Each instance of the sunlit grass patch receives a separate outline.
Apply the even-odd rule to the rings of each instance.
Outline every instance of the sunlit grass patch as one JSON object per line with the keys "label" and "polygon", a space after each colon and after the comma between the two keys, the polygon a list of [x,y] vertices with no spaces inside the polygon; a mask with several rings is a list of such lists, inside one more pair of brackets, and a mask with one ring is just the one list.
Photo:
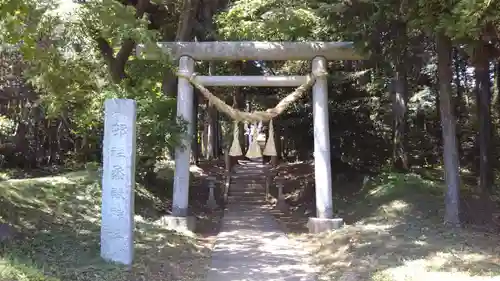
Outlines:
{"label": "sunlit grass patch", "polygon": [[451,231],[440,226],[426,227],[413,222],[412,226],[400,225],[369,225],[349,226],[339,231],[319,235],[308,240],[317,240],[310,245],[315,259],[320,268],[321,280],[436,280],[427,278],[438,272],[443,276],[499,276],[500,272],[498,244],[500,240],[495,237],[480,237],[476,234],[463,231]]}
{"label": "sunlit grass patch", "polygon": [[7,180],[11,177],[10,176],[8,173],[1,171],[0,172],[0,181]]}
{"label": "sunlit grass patch", "polygon": [[[131,270],[126,270],[121,266],[108,263],[102,260],[99,255],[101,190],[99,169],[88,170],[68,173],[55,176],[26,179],[8,179],[0,182],[0,222],[12,228],[14,233],[0,242],[0,281],[20,280],[82,281],[163,280],[202,280],[207,259],[209,255],[209,249],[195,237],[190,237],[167,230],[136,212],[135,251],[135,262]],[[157,204],[161,204],[160,199],[142,186],[136,185],[136,209],[153,208]]]}
{"label": "sunlit grass patch", "polygon": [[357,196],[341,206],[342,212],[351,224],[340,230],[316,235],[305,235],[301,241],[307,241],[320,273],[320,280],[347,280],[351,281],[370,280],[378,281],[435,280],[493,280],[490,278],[500,276],[500,240],[499,236],[462,229],[447,228],[442,223],[443,195],[444,187],[441,181],[424,178],[415,174],[407,174],[385,173],[367,183]]}

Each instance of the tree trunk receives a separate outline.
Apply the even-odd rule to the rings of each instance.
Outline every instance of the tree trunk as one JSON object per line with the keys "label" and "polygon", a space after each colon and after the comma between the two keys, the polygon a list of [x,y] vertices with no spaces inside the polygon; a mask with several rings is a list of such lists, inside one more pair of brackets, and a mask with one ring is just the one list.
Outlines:
{"label": "tree trunk", "polygon": [[[206,134],[204,140],[205,145],[204,149],[205,153],[205,159],[208,160],[219,158],[220,153],[218,138],[219,131],[218,114],[217,110],[213,105],[212,107],[208,101],[206,101],[205,120],[205,130],[204,130]],[[208,75],[215,75],[215,66],[214,62],[209,62],[209,66]]]}
{"label": "tree trunk", "polygon": [[[493,70],[494,74],[494,86],[493,90],[496,98],[492,101],[491,105],[493,108],[492,113],[492,118],[496,121],[493,126],[493,145],[492,149],[496,152],[500,144],[500,139],[498,133],[498,128],[500,128],[500,61],[495,61]],[[500,161],[499,160],[497,154],[494,155],[497,156],[493,158],[494,163],[492,163],[493,168],[494,172],[499,166]]]}
{"label": "tree trunk", "polygon": [[466,111],[462,84],[461,86],[462,73],[461,68],[462,69],[461,65],[463,64],[463,60],[461,60],[460,54],[458,49],[454,47],[454,55],[455,81],[456,93],[457,91],[455,106],[455,110],[456,116],[458,120],[457,135],[458,143],[459,159],[461,159],[460,155],[464,154],[463,153],[462,140],[462,128],[465,124],[464,112]]}
{"label": "tree trunk", "polygon": [[198,111],[199,95],[197,90],[194,90],[193,105],[193,125],[192,123],[193,129],[192,150],[192,162],[196,165],[200,164],[199,163],[199,156],[200,152],[199,145],[199,137],[198,130],[199,132],[198,119]]}
{"label": "tree trunk", "polygon": [[497,100],[495,104],[496,104],[497,109],[500,109],[500,61],[497,61],[495,64],[495,79],[496,83],[495,86],[495,90],[497,94]]}
{"label": "tree trunk", "polygon": [[405,147],[406,141],[406,136],[407,122],[406,118],[407,114],[408,90],[408,80],[407,78],[408,72],[405,64],[408,63],[408,50],[407,52],[408,39],[406,27],[405,23],[397,20],[393,25],[391,32],[403,47],[403,49],[395,49],[393,55],[396,61],[394,66],[395,74],[392,92],[393,133],[393,164],[396,169],[404,171],[409,170],[408,157]]}
{"label": "tree trunk", "polygon": [[274,119],[273,123],[274,131],[274,137],[277,155],[277,159],[280,160],[284,159],[283,154],[283,149],[281,139],[281,124],[278,119]]}
{"label": "tree trunk", "polygon": [[[215,127],[217,126],[215,112],[216,111],[215,107],[211,106],[207,100],[206,102],[206,108],[205,112],[206,116],[206,134],[205,159],[208,160],[214,159],[216,154],[215,150],[216,142],[217,137],[216,136]],[[215,67],[214,62],[210,61],[209,64],[208,75],[215,75]]]}
{"label": "tree trunk", "polygon": [[[442,135],[443,133],[442,128],[443,127],[439,126],[435,128],[435,137],[437,141],[436,143],[437,151],[438,154],[441,154],[443,143]],[[439,85],[434,85],[438,87],[432,90],[436,93],[435,105],[436,111],[436,115],[439,120],[442,120],[441,111],[440,112],[441,104],[441,99],[439,93]]]}
{"label": "tree trunk", "polygon": [[205,160],[209,160],[213,159],[213,148],[212,136],[214,132],[213,133],[212,123],[211,108],[208,101],[206,101],[205,106],[204,126],[203,145],[203,151]]}
{"label": "tree trunk", "polygon": [[493,185],[492,160],[491,140],[492,136],[491,111],[490,107],[491,101],[491,88],[489,73],[489,64],[487,52],[484,48],[484,46],[481,46],[476,49],[474,59],[476,86],[477,112],[478,116],[479,128],[478,140],[479,148],[479,190],[483,192],[490,191]]}
{"label": "tree trunk", "polygon": [[222,131],[220,121],[219,123],[220,114],[214,106],[211,110],[212,118],[212,124],[213,132],[212,137],[213,147],[212,145],[213,153],[213,157],[218,160],[222,152],[221,145],[221,139]]}
{"label": "tree trunk", "polygon": [[[196,12],[198,8],[199,2],[198,0],[183,0],[182,12],[179,18],[176,35],[174,41],[191,41],[194,36],[194,28],[196,20]],[[164,94],[168,96],[175,97],[177,92],[177,77],[171,68],[166,68],[163,75],[162,84],[162,89]],[[171,34],[164,34],[163,39],[166,41],[170,41],[174,38],[168,38]],[[176,66],[178,62],[174,60],[173,64]]]}
{"label": "tree trunk", "polygon": [[459,193],[460,187],[459,164],[455,119],[452,104],[452,90],[451,83],[452,79],[451,58],[452,47],[450,39],[443,34],[438,34],[437,39],[438,70],[440,105],[442,133],[444,142],[444,148],[443,152],[445,171],[445,180],[447,185],[447,189],[445,197],[445,208],[444,223],[455,226],[460,226],[459,207]]}
{"label": "tree trunk", "polygon": [[404,144],[406,124],[407,98],[407,80],[406,73],[401,69],[396,71],[392,97],[393,108],[392,106],[393,113],[393,163],[395,168],[399,170],[408,170],[408,159]]}
{"label": "tree trunk", "polygon": [[[464,60],[462,65],[461,66],[461,71],[463,79],[465,89],[470,89],[471,87],[471,83],[469,78],[470,78],[467,72],[468,66],[468,62],[469,58],[464,56],[462,53],[462,55]],[[469,111],[470,105],[470,99],[468,95],[465,95],[464,98],[465,112],[461,113],[464,114],[464,119],[466,120],[470,119],[470,109]]]}
{"label": "tree trunk", "polygon": [[214,120],[215,124],[214,128],[215,128],[214,136],[216,139],[214,149],[215,149],[215,153],[214,154],[217,159],[222,155],[223,151],[223,132],[220,121],[221,117],[220,118],[221,114],[216,109],[215,112],[215,116]]}

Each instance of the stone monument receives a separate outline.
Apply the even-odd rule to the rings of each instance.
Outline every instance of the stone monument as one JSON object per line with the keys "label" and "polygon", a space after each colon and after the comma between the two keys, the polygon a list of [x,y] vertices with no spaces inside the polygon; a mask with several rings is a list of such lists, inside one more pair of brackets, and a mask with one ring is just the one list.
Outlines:
{"label": "stone monument", "polygon": [[101,242],[101,257],[106,260],[131,266],[133,260],[134,246],[134,197],[135,175],[136,133],[136,101],[128,99],[107,99],[105,103],[104,138],[103,147],[102,203]]}

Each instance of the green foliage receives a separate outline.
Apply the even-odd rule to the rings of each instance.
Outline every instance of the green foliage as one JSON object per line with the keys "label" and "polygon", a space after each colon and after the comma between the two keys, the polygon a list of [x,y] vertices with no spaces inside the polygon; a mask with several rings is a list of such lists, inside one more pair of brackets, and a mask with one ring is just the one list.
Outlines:
{"label": "green foliage", "polygon": [[[12,1],[3,4],[5,17],[0,18],[0,31],[1,41],[9,43],[21,52],[24,62],[23,76],[39,93],[38,99],[42,106],[46,117],[54,119],[62,119],[71,126],[71,133],[94,143],[99,147],[99,135],[95,132],[102,132],[103,120],[103,105],[106,98],[127,98],[136,99],[138,106],[137,126],[138,136],[138,150],[140,161],[140,168],[151,169],[156,159],[163,156],[177,144],[185,126],[183,122],[176,120],[175,114],[176,104],[175,100],[164,96],[161,87],[162,75],[165,69],[172,67],[167,56],[159,56],[155,62],[127,59],[124,70],[128,77],[118,84],[112,79],[110,63],[102,55],[102,46],[98,45],[96,39],[101,38],[107,41],[116,56],[124,40],[132,39],[138,44],[144,44],[150,52],[160,53],[155,43],[159,38],[158,32],[147,28],[148,22],[146,17],[136,18],[136,9],[132,6],[125,6],[115,0],[97,0],[87,1],[83,4],[66,3],[62,5],[28,0],[16,3]],[[18,26],[25,26],[21,31]]]}
{"label": "green foliage", "polygon": [[500,13],[499,11],[500,5],[497,1],[467,1],[463,0],[457,2],[448,12],[448,16],[443,17],[443,21],[442,24],[451,38],[460,39],[466,38],[479,39],[487,26],[492,23],[498,26]]}
{"label": "green foliage", "polygon": [[232,40],[248,40],[291,41],[320,40],[327,35],[324,28],[325,22],[308,3],[293,1],[289,2],[280,0],[271,1],[249,0],[241,0],[233,3],[228,11],[220,13],[217,17],[218,31],[224,38]]}
{"label": "green foliage", "polygon": [[5,137],[12,136],[15,130],[15,125],[14,121],[7,117],[2,115],[0,115],[0,135],[1,137]]}
{"label": "green foliage", "polygon": [[466,0],[452,1],[432,0],[434,1],[419,0],[414,6],[410,7],[411,15],[410,13],[409,22],[418,28],[423,30],[429,34],[442,31],[455,41],[460,42],[470,42],[476,40],[483,40],[482,36],[488,34],[487,37],[498,36],[491,34],[492,30],[499,27],[500,21],[500,3],[497,1],[483,0],[485,1],[470,1]]}
{"label": "green foliage", "polygon": [[76,23],[80,25],[81,31],[91,40],[99,36],[107,39],[112,47],[117,48],[125,39],[131,39],[138,43],[152,45],[160,38],[157,30],[148,29],[148,21],[146,14],[140,18],[136,18],[136,9],[132,6],[124,6],[119,1],[111,0],[92,0],[87,2],[78,9],[74,16]]}
{"label": "green foliage", "polygon": [[47,12],[55,7],[53,1],[49,0],[38,1],[24,0],[0,0],[0,41],[2,45],[9,44],[17,44],[21,43],[20,47],[24,52],[29,53],[33,51],[36,43],[36,35],[38,31],[48,26],[50,19],[45,16]]}

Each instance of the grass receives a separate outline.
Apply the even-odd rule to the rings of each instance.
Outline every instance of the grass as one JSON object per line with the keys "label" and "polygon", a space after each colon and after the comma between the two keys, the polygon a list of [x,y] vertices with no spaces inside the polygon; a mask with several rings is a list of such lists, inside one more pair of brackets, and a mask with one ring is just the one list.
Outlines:
{"label": "grass", "polygon": [[[319,270],[319,280],[362,281],[360,280],[384,281],[445,280],[492,280],[491,278],[500,276],[500,239],[497,234],[475,231],[466,227],[457,229],[447,227],[442,223],[444,202],[443,197],[444,186],[439,179],[415,174],[400,174],[388,172],[359,184],[357,191],[349,196],[337,194],[335,202],[339,214],[348,223],[343,229],[320,234],[295,234],[290,237],[301,242],[311,251],[313,260]],[[278,214],[279,219],[287,225],[289,218],[298,214]],[[344,184],[334,183],[333,187],[346,188]]]}
{"label": "grass", "polygon": [[128,270],[118,265],[114,265],[101,260],[99,253],[100,227],[100,175],[96,168],[58,175],[26,179],[9,179],[5,177],[0,183],[0,223],[10,225],[15,232],[14,236],[0,242],[0,281],[39,281],[43,280],[58,281],[79,281],[172,280],[203,280],[211,248],[204,241],[193,236],[179,234],[162,228],[151,220],[159,211],[151,207],[161,204],[161,200],[139,184],[136,188],[136,203],[135,260],[133,267]]}

